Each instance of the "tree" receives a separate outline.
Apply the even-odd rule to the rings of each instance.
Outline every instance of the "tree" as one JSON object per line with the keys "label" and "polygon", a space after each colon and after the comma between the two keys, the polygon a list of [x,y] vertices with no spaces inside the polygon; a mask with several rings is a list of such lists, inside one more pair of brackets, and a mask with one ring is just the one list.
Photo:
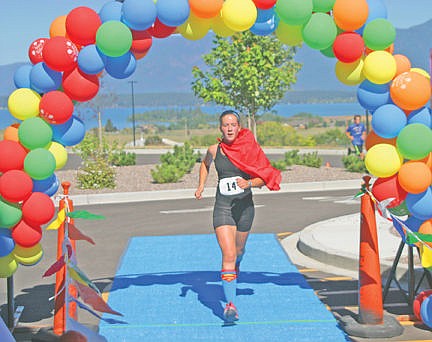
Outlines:
{"label": "tree", "polygon": [[195,94],[206,102],[210,102],[233,107],[248,115],[248,125],[251,129],[251,120],[253,124],[253,131],[256,137],[256,122],[255,117],[259,111],[269,110],[276,105],[290,87],[296,80],[296,74],[302,66],[293,60],[296,52],[296,48],[283,45],[274,35],[264,36],[255,35],[248,31],[244,31],[227,38],[217,37],[213,40],[214,46],[209,54],[203,56],[203,60],[209,68],[205,72],[198,67],[194,67],[192,71],[193,77],[192,88]]}
{"label": "tree", "polygon": [[116,132],[118,130],[117,127],[114,126],[111,120],[112,119],[107,119],[107,121],[105,125],[105,132]]}

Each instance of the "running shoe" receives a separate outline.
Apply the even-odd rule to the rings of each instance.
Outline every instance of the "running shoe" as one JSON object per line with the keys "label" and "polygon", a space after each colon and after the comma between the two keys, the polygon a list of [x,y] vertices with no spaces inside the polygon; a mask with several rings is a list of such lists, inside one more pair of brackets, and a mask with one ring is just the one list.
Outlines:
{"label": "running shoe", "polygon": [[226,306],[224,310],[224,316],[226,321],[229,322],[233,322],[238,320],[239,318],[237,309],[232,302],[229,302]]}

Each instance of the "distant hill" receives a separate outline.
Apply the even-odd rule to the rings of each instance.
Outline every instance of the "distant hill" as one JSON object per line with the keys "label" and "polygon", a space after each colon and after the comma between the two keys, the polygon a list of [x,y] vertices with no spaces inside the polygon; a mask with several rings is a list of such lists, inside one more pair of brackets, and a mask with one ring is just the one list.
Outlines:
{"label": "distant hill", "polygon": [[[179,36],[175,36],[164,39],[154,39],[152,47],[147,56],[140,60],[134,74],[129,79],[119,80],[106,77],[106,88],[102,92],[112,92],[130,94],[131,87],[128,81],[132,80],[137,81],[135,88],[135,93],[191,93],[190,84],[192,80],[191,70],[193,66],[204,67],[201,56],[209,52],[212,46],[212,35],[210,34],[203,39],[196,41],[191,41]],[[292,89],[298,91],[306,91],[313,92],[319,90],[353,92],[355,88],[347,86],[339,82],[334,73],[335,59],[326,57],[318,51],[312,49],[307,46],[302,46],[296,56],[296,60],[303,64],[303,69],[299,72],[297,82]],[[406,29],[398,29],[395,45],[395,53],[400,53],[409,57],[414,67],[419,67],[429,70],[429,40],[432,35],[432,20],[422,24]],[[23,63],[12,64],[0,66],[0,96],[8,96],[15,88],[13,84],[13,75],[16,68]]]}

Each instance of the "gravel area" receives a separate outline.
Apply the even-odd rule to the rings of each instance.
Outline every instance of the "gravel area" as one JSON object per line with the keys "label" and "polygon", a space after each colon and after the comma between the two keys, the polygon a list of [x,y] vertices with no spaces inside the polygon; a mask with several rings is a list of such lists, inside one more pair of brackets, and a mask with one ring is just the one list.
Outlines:
{"label": "gravel area", "polygon": [[[60,170],[55,173],[61,182],[67,181],[71,183],[70,195],[78,194],[143,191],[182,189],[195,189],[198,182],[199,164],[196,164],[191,173],[187,174],[177,183],[159,184],[153,183],[150,170],[155,168],[155,165],[148,165],[126,166],[116,168],[116,187],[113,189],[102,189],[98,190],[90,189],[87,190],[79,189],[77,185],[77,170]],[[342,168],[328,167],[317,168],[294,165],[282,173],[282,183],[292,183],[322,181],[342,180],[359,179],[359,185],[362,174],[349,172]],[[208,187],[215,187],[217,183],[217,176],[213,165],[206,183]]]}

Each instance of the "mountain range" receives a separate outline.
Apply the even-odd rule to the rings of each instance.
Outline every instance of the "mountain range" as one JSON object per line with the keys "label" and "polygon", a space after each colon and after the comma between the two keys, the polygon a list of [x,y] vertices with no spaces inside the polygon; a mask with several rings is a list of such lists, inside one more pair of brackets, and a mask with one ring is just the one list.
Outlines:
{"label": "mountain range", "polygon": [[[205,67],[201,55],[211,52],[212,44],[212,34],[208,34],[205,38],[195,41],[188,40],[178,35],[163,39],[153,39],[153,44],[148,54],[137,63],[137,68],[133,75],[126,79],[114,79],[109,76],[105,78],[104,92],[131,93],[131,80],[135,80],[134,89],[136,93],[191,93],[191,86],[192,76],[191,71],[193,66]],[[297,76],[297,83],[291,88],[294,90],[311,92],[320,90],[353,92],[354,88],[345,85],[338,81],[334,72],[335,58],[327,58],[319,52],[304,45],[298,49],[295,59],[304,65]],[[394,52],[406,55],[411,61],[413,67],[419,67],[429,71],[429,60],[430,38],[432,34],[432,19],[422,24],[405,29],[397,29]],[[14,90],[13,77],[15,71],[23,62],[0,66],[0,96],[7,96]]]}

